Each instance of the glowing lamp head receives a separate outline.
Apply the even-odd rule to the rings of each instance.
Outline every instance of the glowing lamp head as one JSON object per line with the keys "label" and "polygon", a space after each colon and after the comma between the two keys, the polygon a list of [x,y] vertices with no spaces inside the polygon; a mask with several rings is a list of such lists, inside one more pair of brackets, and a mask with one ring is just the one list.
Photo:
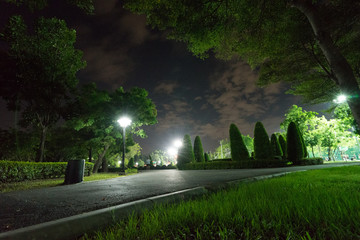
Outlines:
{"label": "glowing lamp head", "polygon": [[120,117],[122,118],[118,119],[118,121],[117,121],[122,128],[125,128],[130,125],[132,121],[131,120],[130,118],[126,117]]}
{"label": "glowing lamp head", "polygon": [[167,151],[170,156],[175,156],[177,153],[177,149],[172,147],[170,147]]}
{"label": "glowing lamp head", "polygon": [[347,96],[343,95],[339,95],[334,101],[336,103],[343,103],[347,101]]}
{"label": "glowing lamp head", "polygon": [[176,148],[180,148],[182,145],[182,141],[180,139],[176,139],[178,140],[175,140],[173,144]]}

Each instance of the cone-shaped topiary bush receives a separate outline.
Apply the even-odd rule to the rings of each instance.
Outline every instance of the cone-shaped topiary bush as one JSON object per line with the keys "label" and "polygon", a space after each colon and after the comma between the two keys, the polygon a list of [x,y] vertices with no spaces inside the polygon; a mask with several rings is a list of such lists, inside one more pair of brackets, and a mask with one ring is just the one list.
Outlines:
{"label": "cone-shaped topiary bush", "polygon": [[275,134],[272,134],[271,137],[271,141],[272,149],[274,156],[278,156],[282,157],[283,155],[283,153],[279,142],[278,139]]}
{"label": "cone-shaped topiary bush", "polygon": [[195,159],[191,141],[190,135],[186,134],[183,139],[183,143],[181,148],[179,149],[178,156],[177,164],[180,166],[185,164],[195,162]]}
{"label": "cone-shaped topiary bush", "polygon": [[287,156],[287,150],[286,141],[283,135],[280,135],[278,139],[279,140],[279,144],[280,144],[282,150],[283,156],[285,159]]}
{"label": "cone-shaped topiary bush", "polygon": [[308,157],[308,153],[307,150],[303,136],[303,135],[300,129],[298,128],[300,139],[301,137],[301,141],[303,149],[303,158],[307,158]]}
{"label": "cone-shaped topiary bush", "polygon": [[255,126],[254,133],[254,157],[257,161],[258,160],[272,159],[273,157],[271,146],[270,142],[269,137],[262,123],[261,122],[257,122]]}
{"label": "cone-shaped topiary bush", "polygon": [[199,136],[196,136],[194,142],[194,151],[195,161],[198,162],[205,162],[205,159],[202,145],[201,140]]}
{"label": "cone-shaped topiary bush", "polygon": [[233,161],[248,161],[249,159],[249,153],[244,142],[240,132],[236,125],[235,124],[231,124],[229,130],[230,143],[231,155]]}
{"label": "cone-shaped topiary bush", "polygon": [[208,153],[206,153],[204,154],[205,162],[209,162],[210,161],[210,157],[209,157]]}
{"label": "cone-shaped topiary bush", "polygon": [[301,139],[300,132],[297,126],[294,122],[290,122],[288,126],[287,133],[287,157],[289,161],[293,162],[294,165],[299,164],[304,156],[304,150]]}

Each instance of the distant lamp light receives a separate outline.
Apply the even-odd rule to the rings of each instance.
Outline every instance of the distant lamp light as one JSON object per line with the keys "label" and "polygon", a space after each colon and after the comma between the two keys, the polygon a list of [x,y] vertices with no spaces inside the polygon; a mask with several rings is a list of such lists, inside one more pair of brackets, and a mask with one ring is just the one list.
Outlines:
{"label": "distant lamp light", "polygon": [[175,156],[177,153],[177,149],[173,147],[170,147],[170,149],[169,147],[167,151],[170,156]]}
{"label": "distant lamp light", "polygon": [[347,96],[346,96],[342,94],[343,95],[340,95],[335,99],[334,100],[335,103],[343,103],[347,101]]}
{"label": "distant lamp light", "polygon": [[130,125],[132,121],[131,120],[130,118],[126,117],[121,117],[121,118],[117,120],[117,121],[122,128],[125,128]]}
{"label": "distant lamp light", "polygon": [[180,139],[176,139],[178,140],[175,140],[173,144],[176,148],[180,148],[182,145],[182,141]]}

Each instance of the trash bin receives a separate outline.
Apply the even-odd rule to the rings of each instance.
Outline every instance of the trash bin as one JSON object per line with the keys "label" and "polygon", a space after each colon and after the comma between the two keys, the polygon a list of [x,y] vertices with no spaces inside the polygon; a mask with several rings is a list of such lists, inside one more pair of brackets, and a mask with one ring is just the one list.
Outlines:
{"label": "trash bin", "polygon": [[84,176],[85,164],[85,160],[69,160],[67,165],[65,175],[65,179],[64,184],[73,184],[78,183],[83,181]]}

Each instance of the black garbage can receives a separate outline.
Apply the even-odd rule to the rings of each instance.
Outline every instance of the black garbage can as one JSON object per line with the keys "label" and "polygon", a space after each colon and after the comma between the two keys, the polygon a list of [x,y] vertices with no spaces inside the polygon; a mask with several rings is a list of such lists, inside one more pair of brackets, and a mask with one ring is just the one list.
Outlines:
{"label": "black garbage can", "polygon": [[67,166],[65,174],[65,179],[64,184],[73,184],[82,182],[84,177],[85,164],[85,160],[69,160]]}

